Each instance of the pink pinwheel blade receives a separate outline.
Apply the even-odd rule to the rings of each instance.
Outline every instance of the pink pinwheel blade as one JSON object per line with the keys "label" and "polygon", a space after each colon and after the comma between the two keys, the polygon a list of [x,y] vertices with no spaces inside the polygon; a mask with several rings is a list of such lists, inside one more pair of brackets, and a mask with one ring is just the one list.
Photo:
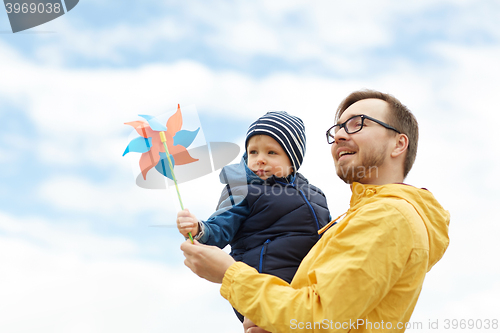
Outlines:
{"label": "pink pinwheel blade", "polygon": [[182,116],[180,106],[180,104],[178,104],[178,108],[175,114],[170,117],[167,122],[167,133],[169,133],[173,138],[179,130],[181,130],[182,124]]}
{"label": "pink pinwheel blade", "polygon": [[178,147],[182,147],[180,149],[176,149],[176,153],[171,153],[175,162],[176,165],[182,165],[187,164],[198,161],[200,159],[197,159],[193,158],[185,148],[181,146]]}
{"label": "pink pinwheel blade", "polygon": [[140,159],[139,164],[144,180],[146,180],[146,176],[149,170],[156,166],[160,159],[159,150],[157,145],[153,145],[150,150],[150,151],[147,152],[142,154]]}
{"label": "pink pinwheel blade", "polygon": [[128,122],[123,124],[129,125],[135,128],[138,134],[145,138],[151,137],[152,136],[154,132],[150,127],[148,123],[144,121],[135,121],[131,122]]}

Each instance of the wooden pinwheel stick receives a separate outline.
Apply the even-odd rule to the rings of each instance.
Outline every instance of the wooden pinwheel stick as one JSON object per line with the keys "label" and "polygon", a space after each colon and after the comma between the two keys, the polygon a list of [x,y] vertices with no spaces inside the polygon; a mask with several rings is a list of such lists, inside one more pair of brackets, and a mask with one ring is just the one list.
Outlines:
{"label": "wooden pinwheel stick", "polygon": [[[177,192],[178,197],[182,211],[184,209],[177,182],[174,172],[173,167],[173,165],[171,161],[170,156],[166,142],[165,132],[160,132],[160,138],[162,142],[165,149],[166,155],[168,160],[171,173]],[[191,233],[189,231],[188,235],[192,243],[194,244],[194,241]]]}

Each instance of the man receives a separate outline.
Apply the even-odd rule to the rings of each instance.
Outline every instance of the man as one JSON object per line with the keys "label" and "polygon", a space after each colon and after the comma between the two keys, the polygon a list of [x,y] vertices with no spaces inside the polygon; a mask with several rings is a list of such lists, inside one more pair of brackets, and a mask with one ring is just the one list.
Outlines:
{"label": "man", "polygon": [[327,331],[342,332],[403,332],[416,304],[426,272],[442,257],[449,243],[448,235],[449,213],[441,207],[429,191],[402,184],[415,159],[418,139],[418,124],[410,111],[393,96],[370,90],[353,92],[339,106],[336,116],[337,123],[327,131],[327,141],[332,144],[331,150],[338,176],[351,185],[352,193],[350,208],[341,221],[334,220],[319,232],[324,235],[304,259],[290,284],[275,277],[259,273],[249,266],[235,261],[220,249],[184,242],[181,247],[186,257],[185,264],[197,274],[213,282],[222,283],[221,293],[234,307],[258,326],[247,323],[248,332],[301,332]]}

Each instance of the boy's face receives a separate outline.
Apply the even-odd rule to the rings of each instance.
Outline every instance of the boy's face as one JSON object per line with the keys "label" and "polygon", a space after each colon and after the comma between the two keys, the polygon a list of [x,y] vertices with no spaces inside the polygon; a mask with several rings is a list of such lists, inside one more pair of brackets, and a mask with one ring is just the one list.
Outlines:
{"label": "boy's face", "polygon": [[247,147],[248,163],[249,168],[258,176],[264,180],[273,175],[277,177],[285,177],[291,174],[293,170],[290,159],[280,144],[275,140],[269,136],[265,135],[254,135],[249,139]]}

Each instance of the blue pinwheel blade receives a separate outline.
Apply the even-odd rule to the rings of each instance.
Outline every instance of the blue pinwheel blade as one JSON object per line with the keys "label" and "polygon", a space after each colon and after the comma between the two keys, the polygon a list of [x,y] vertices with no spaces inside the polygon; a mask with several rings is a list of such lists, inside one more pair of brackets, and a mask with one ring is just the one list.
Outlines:
{"label": "blue pinwheel blade", "polygon": [[[158,163],[155,167],[157,171],[166,177],[173,180],[172,172],[169,165],[169,162],[165,153],[160,152],[160,159]],[[172,155],[170,155],[170,159],[172,163],[172,167],[174,167],[175,163],[175,162]]]}
{"label": "blue pinwheel blade", "polygon": [[159,122],[155,117],[148,115],[138,115],[141,117],[147,120],[152,130],[157,131],[167,131],[167,127]]}
{"label": "blue pinwheel blade", "polygon": [[176,133],[173,139],[174,139],[174,145],[180,145],[186,148],[188,148],[192,143],[195,139],[198,133],[200,128],[199,128],[194,131],[182,130],[181,130]]}
{"label": "blue pinwheel blade", "polygon": [[127,153],[132,152],[144,153],[149,151],[151,147],[151,138],[146,139],[142,137],[138,137],[134,139],[133,139],[126,148],[122,156],[125,156]]}

